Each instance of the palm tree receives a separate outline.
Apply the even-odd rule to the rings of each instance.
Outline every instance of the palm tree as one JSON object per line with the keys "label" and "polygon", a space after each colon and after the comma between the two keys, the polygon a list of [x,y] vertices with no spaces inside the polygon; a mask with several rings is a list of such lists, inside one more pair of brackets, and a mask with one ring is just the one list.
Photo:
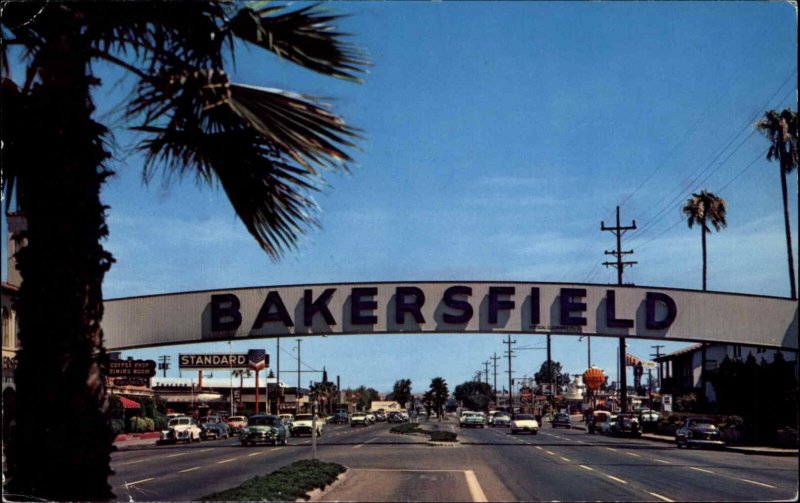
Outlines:
{"label": "palm tree", "polygon": [[[316,72],[357,82],[369,62],[331,24],[339,18],[313,5],[287,12],[280,7],[248,8],[251,4],[209,0],[192,2],[58,2],[4,2],[2,20],[2,161],[6,178],[5,195],[27,219],[26,245],[15,257],[23,280],[18,297],[21,349],[17,356],[18,426],[12,449],[18,454],[9,459],[9,492],[51,500],[105,500],[113,497],[108,482],[111,442],[104,377],[106,373],[101,321],[103,316],[102,281],[115,259],[100,244],[108,233],[100,190],[112,173],[108,166],[111,130],[95,120],[92,90],[101,83],[97,70],[107,65],[118,66],[136,79],[123,119],[141,133],[145,180],[161,167],[167,179],[189,175],[199,182],[222,186],[240,220],[274,261],[296,246],[299,238],[316,224],[316,206],[310,194],[322,185],[321,170],[347,171],[351,158],[342,150],[352,146],[358,132],[316,100],[288,92],[231,82],[225,68],[239,39]],[[12,82],[6,47],[17,47],[24,58],[23,82]]]}
{"label": "palm tree", "polygon": [[[787,248],[790,283],[790,294],[792,299],[797,299],[797,294],[792,245],[790,218],[788,203],[787,175],[798,167],[798,151],[797,147],[798,135],[797,113],[789,109],[785,109],[780,114],[774,110],[766,111],[763,119],[756,123],[756,128],[762,131],[771,142],[767,155],[767,160],[778,159],[780,172],[785,229]],[[800,190],[800,179],[798,179],[798,190]]]}
{"label": "palm tree", "polygon": [[692,198],[688,199],[682,210],[687,219],[688,226],[691,228],[695,225],[699,225],[701,229],[702,249],[703,266],[702,285],[703,292],[707,289],[707,256],[706,233],[710,232],[709,223],[718,232],[723,228],[727,226],[726,217],[726,205],[725,200],[710,192],[704,190],[697,194],[692,194]]}
{"label": "palm tree", "polygon": [[438,415],[440,421],[442,420],[443,408],[449,397],[449,390],[446,381],[440,377],[436,377],[431,380],[430,391],[432,395],[433,405]]}
{"label": "palm tree", "polygon": [[411,389],[412,381],[409,379],[400,379],[394,383],[392,395],[393,395],[393,399],[399,403],[401,408],[405,410],[406,405],[409,401],[411,396]]}

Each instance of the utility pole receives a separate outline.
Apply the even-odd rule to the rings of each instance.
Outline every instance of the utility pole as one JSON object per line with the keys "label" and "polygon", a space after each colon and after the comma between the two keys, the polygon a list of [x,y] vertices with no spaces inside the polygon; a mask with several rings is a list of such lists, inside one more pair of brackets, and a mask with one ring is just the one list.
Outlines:
{"label": "utility pole", "polygon": [[547,375],[550,391],[550,400],[552,404],[555,394],[553,388],[552,370],[551,351],[551,335],[549,332],[547,335]]}
{"label": "utility pole", "polygon": [[489,380],[489,368],[488,370],[489,364],[489,360],[488,360],[484,362],[485,370],[484,374],[485,376],[485,381],[488,386]]}
{"label": "utility pole", "polygon": [[296,413],[299,412],[300,387],[301,381],[301,371],[300,367],[301,361],[300,357],[301,345],[302,339],[296,339],[297,343],[297,379],[296,402]]}
{"label": "utility pole", "polygon": [[495,395],[497,395],[497,361],[500,357],[496,356],[496,351],[491,359],[493,362],[493,371],[494,376],[493,383],[493,390]]}
{"label": "utility pole", "polygon": [[[604,262],[603,265],[616,267],[619,287],[623,285],[623,273],[625,267],[630,267],[638,263],[635,261],[622,261],[623,255],[634,254],[634,250],[623,251],[621,240],[623,234],[627,231],[636,229],[636,224],[634,219],[631,226],[621,226],[620,221],[620,209],[618,205],[616,208],[616,226],[612,227],[606,227],[603,221],[601,221],[601,231],[611,231],[616,237],[616,242],[617,246],[615,251],[605,251],[605,255],[614,255],[616,258],[616,262]],[[621,388],[620,403],[622,412],[626,412],[627,400],[627,384],[625,360],[626,348],[625,337],[619,337],[619,352],[620,382]]]}
{"label": "utility pole", "polygon": [[[660,393],[661,383],[663,375],[662,367],[662,363],[658,361],[658,372],[657,387]],[[650,347],[655,349],[655,354],[650,354],[651,357],[658,358],[661,356],[660,352],[660,348],[665,347],[662,345],[654,345]]]}
{"label": "utility pole", "polygon": [[162,370],[163,370],[163,377],[166,378],[166,373],[169,368],[170,368],[170,364],[169,362],[171,358],[171,357],[167,355],[163,355],[159,357],[159,361],[158,368]]}
{"label": "utility pole", "polygon": [[516,340],[512,341],[508,333],[507,340],[503,343],[507,344],[508,348],[506,352],[508,359],[508,386],[509,392],[508,403],[507,405],[512,409],[508,412],[513,412],[513,390],[512,385],[513,381],[512,376],[513,373],[512,368],[512,363],[513,351],[511,348],[511,344],[516,344]]}

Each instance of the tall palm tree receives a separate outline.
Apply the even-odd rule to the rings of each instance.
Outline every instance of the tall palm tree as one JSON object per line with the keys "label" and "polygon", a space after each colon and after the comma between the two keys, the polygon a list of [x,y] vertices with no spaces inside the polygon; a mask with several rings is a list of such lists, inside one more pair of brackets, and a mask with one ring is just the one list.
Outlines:
{"label": "tall palm tree", "polygon": [[[798,120],[796,112],[786,109],[779,113],[773,110],[767,111],[763,119],[756,123],[756,128],[762,131],[771,142],[767,155],[768,160],[777,159],[779,163],[786,239],[790,282],[790,294],[792,299],[797,299],[796,281],[793,256],[790,220],[788,201],[787,176],[798,167]],[[797,184],[800,191],[800,177]]]}
{"label": "tall palm tree", "polygon": [[707,288],[707,254],[706,235],[710,230],[709,224],[718,232],[723,228],[727,226],[726,215],[726,204],[725,200],[710,192],[704,190],[697,194],[692,194],[692,197],[687,200],[682,210],[687,219],[688,226],[691,228],[695,225],[700,226],[701,230],[703,267],[702,282],[702,288],[704,292]]}
{"label": "tall palm tree", "polygon": [[394,383],[392,395],[393,395],[393,399],[399,403],[401,408],[406,409],[406,404],[410,401],[411,393],[411,389],[412,381],[409,379],[400,379]]}
{"label": "tall palm tree", "polygon": [[[22,281],[18,301],[21,346],[16,377],[18,400],[17,434],[11,442],[9,491],[47,500],[102,500],[114,497],[107,482],[111,445],[104,377],[106,373],[101,323],[103,312],[101,281],[115,260],[100,244],[108,233],[100,190],[112,172],[108,169],[110,129],[95,120],[92,90],[101,82],[97,70],[108,64],[119,67],[134,77],[136,86],[124,107],[124,118],[144,139],[137,145],[145,155],[144,175],[147,180],[161,167],[166,179],[187,175],[211,185],[221,185],[240,219],[266,253],[275,260],[294,248],[299,238],[316,224],[316,206],[310,194],[322,184],[321,169],[346,170],[351,159],[343,150],[352,146],[358,132],[316,100],[288,92],[231,82],[225,68],[240,40],[322,74],[355,81],[369,63],[332,25],[338,19],[312,4],[290,12],[279,7],[249,8],[250,3],[207,1],[184,2],[2,2],[2,160],[7,183],[2,189],[28,221],[27,245],[16,255]],[[7,47],[18,47],[24,59],[23,81],[12,82]]]}
{"label": "tall palm tree", "polygon": [[438,415],[440,422],[442,419],[443,409],[449,397],[449,390],[446,381],[440,377],[436,377],[431,380],[430,391],[432,393],[433,405]]}

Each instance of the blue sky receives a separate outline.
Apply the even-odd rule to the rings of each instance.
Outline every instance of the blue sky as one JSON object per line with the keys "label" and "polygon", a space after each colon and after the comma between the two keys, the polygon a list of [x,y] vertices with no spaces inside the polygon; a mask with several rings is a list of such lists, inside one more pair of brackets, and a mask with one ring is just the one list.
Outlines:
{"label": "blue sky", "polygon": [[[688,229],[679,209],[691,193],[705,188],[727,199],[729,228],[709,237],[709,290],[783,296],[789,293],[778,167],[764,159],[768,143],[751,125],[768,109],[797,108],[796,13],[792,4],[774,2],[408,3],[338,2],[327,7],[349,16],[338,23],[375,63],[361,86],[316,75],[255,48],[243,49],[232,72],[236,82],[287,89],[325,98],[350,123],[364,130],[352,175],[327,175],[328,188],[316,196],[323,228],[311,231],[294,253],[277,263],[270,261],[246,231],[220,190],[197,186],[191,178],[167,185],[158,176],[146,187],[141,180],[141,157],[130,148],[132,135],[117,127],[115,172],[103,192],[111,235],[105,245],[118,260],[103,283],[106,298],[246,286],[359,281],[482,280],[556,281],[603,284],[616,282],[616,272],[601,265],[615,244],[612,234],[600,231],[600,222],[612,223],[615,205],[621,206],[623,225],[635,219],[638,229],[626,235],[622,247],[635,250],[636,267],[626,269],[625,280],[640,285],[701,289],[701,264],[699,229]],[[442,376],[453,387],[472,377],[492,354],[504,355],[503,335],[401,335],[305,338],[302,347],[303,370],[326,368],[346,386],[368,385],[387,392],[397,378],[412,378],[414,391],[424,391],[433,377]],[[582,373],[587,364],[586,343],[566,335],[553,338],[552,357],[571,373]],[[96,95],[101,120],[122,126],[114,111],[130,83],[111,71]],[[592,361],[616,379],[616,339],[592,338]],[[228,352],[227,343],[128,352],[139,359],[190,352]],[[546,358],[543,349],[516,352],[515,376],[532,375]],[[297,382],[284,372],[297,367],[291,341],[282,345],[283,380]],[[657,342],[629,340],[629,352],[646,359]],[[260,347],[275,353],[275,340],[234,343],[234,351]],[[543,347],[544,335],[516,336],[517,347]],[[790,176],[790,209],[797,211],[796,175]],[[506,382],[506,359],[499,361],[498,382]],[[793,235],[797,243],[797,214],[792,214]],[[671,342],[662,352],[686,346]]]}

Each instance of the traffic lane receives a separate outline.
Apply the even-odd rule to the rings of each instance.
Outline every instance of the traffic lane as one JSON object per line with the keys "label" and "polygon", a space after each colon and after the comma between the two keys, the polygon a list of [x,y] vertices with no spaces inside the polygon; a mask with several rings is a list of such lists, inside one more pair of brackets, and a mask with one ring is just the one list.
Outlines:
{"label": "traffic lane", "polygon": [[770,484],[790,490],[796,489],[798,482],[798,459],[794,457],[780,457],[760,455],[752,455],[731,451],[712,449],[679,449],[673,444],[655,442],[642,439],[629,439],[591,435],[585,435],[583,441],[596,445],[603,445],[608,448],[617,448],[626,449],[631,456],[642,451],[651,455],[661,463],[666,461],[683,465],[714,470],[728,476],[733,476],[754,482]]}
{"label": "traffic lane", "polygon": [[474,472],[458,470],[391,469],[354,468],[348,470],[346,478],[334,488],[326,492],[320,501],[330,502],[343,501],[376,501],[399,502],[409,501],[428,502],[446,501],[455,502],[484,502],[488,500],[479,485],[474,485]]}
{"label": "traffic lane", "polygon": [[[461,436],[470,443],[468,447],[486,463],[475,471],[477,477],[482,480],[491,476],[483,470],[490,470],[513,495],[513,499],[525,501],[583,501],[588,500],[643,501],[656,501],[658,498],[620,480],[612,478],[588,465],[579,463],[542,442],[542,435],[511,435],[507,429],[499,430],[462,429]],[[546,445],[536,445],[541,442]]]}
{"label": "traffic lane", "polygon": [[[492,471],[485,468],[485,460],[469,446],[457,444],[453,446],[431,446],[422,436],[398,435],[376,430],[376,436],[360,445],[349,445],[329,446],[324,452],[320,451],[322,459],[347,465],[350,475],[365,470],[381,470],[384,478],[393,480],[398,491],[408,496],[407,501],[449,501],[456,497],[460,498],[469,491],[470,498],[460,501],[480,501],[479,494],[483,493],[488,501],[510,501],[518,499],[494,476]],[[341,492],[332,493],[339,500],[358,500],[353,497],[343,497]],[[373,496],[361,501],[378,501],[382,499]],[[383,491],[376,484],[365,482],[370,487],[376,486],[375,491]],[[477,470],[481,470],[484,476],[477,476]],[[427,429],[433,429],[433,425],[423,425]],[[446,484],[439,488],[437,480]],[[364,480],[362,474],[359,479]]]}
{"label": "traffic lane", "polygon": [[[242,447],[238,439],[211,441],[200,444],[180,445],[133,451],[115,452],[111,464],[117,473],[109,480],[118,499],[128,499],[174,501],[194,500],[211,493],[236,486],[257,475],[264,475],[300,459],[312,459],[311,437],[290,437],[288,446],[278,448],[267,446]],[[320,458],[327,446],[339,443],[348,447],[361,445],[372,440],[383,429],[370,427],[366,429],[339,427],[324,431],[322,437],[317,437]]]}
{"label": "traffic lane", "polygon": [[583,440],[579,436],[549,431],[539,432],[543,438],[557,439],[552,445],[554,451],[572,453],[577,459],[592,463],[595,468],[667,498],[675,500],[699,499],[739,501],[744,499],[754,501],[790,497],[796,493],[797,481],[796,464],[785,463],[779,471],[782,482],[771,483],[764,480],[755,480],[750,470],[742,466],[742,455],[723,451],[698,451],[690,453],[666,444],[655,446],[644,440],[607,437]]}

